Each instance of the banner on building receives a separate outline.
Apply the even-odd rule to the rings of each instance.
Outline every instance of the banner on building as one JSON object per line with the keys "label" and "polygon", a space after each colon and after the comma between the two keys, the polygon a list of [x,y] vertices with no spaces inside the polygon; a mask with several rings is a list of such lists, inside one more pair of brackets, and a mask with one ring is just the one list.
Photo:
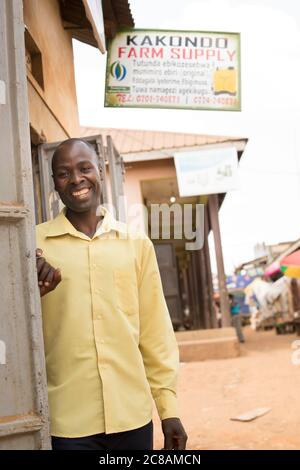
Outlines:
{"label": "banner on building", "polygon": [[240,35],[236,33],[229,33],[190,31],[144,30],[137,29],[119,32],[108,46],[108,54],[106,75],[105,106],[110,107],[174,108],[187,109],[241,111],[240,54]]}
{"label": "banner on building", "polygon": [[174,158],[180,197],[212,194],[225,193],[231,190],[238,189],[238,179],[237,175],[238,165],[238,159],[236,147],[225,147],[223,148],[218,148],[195,151],[175,153]]}

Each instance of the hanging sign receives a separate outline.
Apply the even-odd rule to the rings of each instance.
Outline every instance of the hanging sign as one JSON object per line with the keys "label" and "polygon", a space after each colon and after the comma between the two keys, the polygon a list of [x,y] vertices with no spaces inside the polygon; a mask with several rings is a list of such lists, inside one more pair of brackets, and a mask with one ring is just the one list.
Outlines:
{"label": "hanging sign", "polygon": [[185,152],[175,153],[174,158],[180,197],[212,194],[225,193],[231,190],[238,189],[238,159],[236,147],[219,148]]}
{"label": "hanging sign", "polygon": [[240,35],[236,33],[226,33],[191,31],[138,30],[120,31],[109,44],[106,75],[105,106],[110,107],[174,108],[189,109],[241,111],[240,54]]}

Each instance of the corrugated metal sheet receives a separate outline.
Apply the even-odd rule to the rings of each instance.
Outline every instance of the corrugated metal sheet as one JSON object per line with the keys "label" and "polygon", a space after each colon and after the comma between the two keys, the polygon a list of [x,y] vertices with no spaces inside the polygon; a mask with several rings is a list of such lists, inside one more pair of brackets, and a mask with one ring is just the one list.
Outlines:
{"label": "corrugated metal sheet", "polygon": [[[101,134],[102,136],[111,135],[115,145],[121,155],[158,151],[169,151],[187,147],[196,147],[215,144],[228,144],[236,142],[241,142],[245,146],[247,142],[247,138],[239,137],[217,136],[198,134],[167,132],[123,129],[85,127],[81,127],[80,137],[85,137],[93,135]],[[168,156],[166,152],[166,158]]]}
{"label": "corrugated metal sheet", "polygon": [[0,106],[0,252],[0,295],[1,299],[0,314],[0,376],[0,449],[45,449],[50,447],[48,416],[47,391],[40,307],[35,260],[34,212],[30,147],[25,60],[24,29],[22,14],[22,0],[0,0],[0,35],[2,47],[0,49],[0,69],[1,79],[5,85],[5,99]]}

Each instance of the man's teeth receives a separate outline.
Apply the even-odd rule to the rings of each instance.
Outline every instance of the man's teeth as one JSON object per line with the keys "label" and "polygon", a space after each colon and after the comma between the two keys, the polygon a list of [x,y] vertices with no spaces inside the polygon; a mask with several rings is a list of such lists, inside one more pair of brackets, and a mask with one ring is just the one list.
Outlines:
{"label": "man's teeth", "polygon": [[78,197],[76,196],[81,196],[86,194],[90,191],[88,190],[90,189],[86,188],[79,191],[75,192],[73,192],[72,195]]}

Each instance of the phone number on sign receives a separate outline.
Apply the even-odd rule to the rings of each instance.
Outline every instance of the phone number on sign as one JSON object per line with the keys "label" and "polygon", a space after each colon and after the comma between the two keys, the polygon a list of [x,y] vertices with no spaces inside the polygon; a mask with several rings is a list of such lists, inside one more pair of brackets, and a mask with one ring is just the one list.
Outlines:
{"label": "phone number on sign", "polygon": [[160,95],[136,95],[136,96],[123,93],[119,93],[115,95],[119,98],[118,99],[119,103],[139,103],[137,104],[146,103],[153,104],[164,103],[179,104],[180,102],[180,97],[175,95],[166,96]]}

